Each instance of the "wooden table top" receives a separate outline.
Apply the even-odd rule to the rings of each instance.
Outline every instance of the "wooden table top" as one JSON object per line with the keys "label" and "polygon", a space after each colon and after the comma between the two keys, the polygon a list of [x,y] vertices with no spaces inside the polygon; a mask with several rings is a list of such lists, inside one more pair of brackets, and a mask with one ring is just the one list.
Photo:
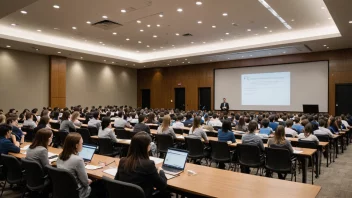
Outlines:
{"label": "wooden table top", "polygon": [[[168,186],[172,188],[199,195],[213,197],[233,198],[234,197],[257,197],[257,196],[274,198],[278,197],[304,197],[311,198],[316,197],[321,189],[321,187],[313,185],[293,182],[257,176],[228,171],[205,166],[203,166],[187,163],[185,168],[185,172],[181,173],[180,176],[174,178],[168,181]],[[89,178],[101,179],[104,175],[110,178],[114,178],[114,176],[105,173],[102,171],[109,169],[118,167],[119,159],[95,154],[90,164],[97,165],[101,162],[108,164],[114,161],[116,163],[113,163],[100,169],[94,170],[86,170]],[[49,152],[59,154],[62,150],[57,148],[49,147]],[[186,170],[194,170],[197,174],[189,177]],[[22,158],[26,156],[21,153],[17,154],[11,153],[10,154],[18,158]],[[24,143],[21,147],[28,145],[29,143]],[[161,167],[161,164],[156,165]]]}

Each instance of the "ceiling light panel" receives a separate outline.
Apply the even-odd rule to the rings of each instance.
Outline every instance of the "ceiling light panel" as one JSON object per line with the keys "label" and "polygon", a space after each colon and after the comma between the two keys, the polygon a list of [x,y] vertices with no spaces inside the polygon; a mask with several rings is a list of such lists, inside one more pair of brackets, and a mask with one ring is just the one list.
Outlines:
{"label": "ceiling light panel", "polygon": [[271,12],[276,18],[280,20],[280,21],[287,29],[291,30],[292,28],[277,12],[264,0],[258,0],[261,4]]}

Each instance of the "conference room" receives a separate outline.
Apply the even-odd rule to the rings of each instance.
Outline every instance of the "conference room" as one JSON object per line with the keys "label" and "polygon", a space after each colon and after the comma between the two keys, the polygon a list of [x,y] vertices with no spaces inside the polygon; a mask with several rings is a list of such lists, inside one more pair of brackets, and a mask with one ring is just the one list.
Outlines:
{"label": "conference room", "polygon": [[21,197],[251,197],[352,197],[350,185],[352,180],[351,153],[352,103],[350,99],[352,88],[352,17],[350,13],[352,2],[348,0],[231,0],[116,0],[95,1],[91,0],[1,0],[0,6],[0,197],[14,198]]}

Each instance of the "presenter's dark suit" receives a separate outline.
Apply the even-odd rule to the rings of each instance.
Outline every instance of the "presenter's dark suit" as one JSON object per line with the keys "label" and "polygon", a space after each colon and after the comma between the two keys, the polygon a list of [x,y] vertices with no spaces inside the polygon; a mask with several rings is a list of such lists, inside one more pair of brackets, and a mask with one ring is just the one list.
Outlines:
{"label": "presenter's dark suit", "polygon": [[[226,113],[229,109],[229,104],[227,103],[221,103],[220,108],[222,111],[226,111]],[[223,108],[226,107],[226,109]]]}

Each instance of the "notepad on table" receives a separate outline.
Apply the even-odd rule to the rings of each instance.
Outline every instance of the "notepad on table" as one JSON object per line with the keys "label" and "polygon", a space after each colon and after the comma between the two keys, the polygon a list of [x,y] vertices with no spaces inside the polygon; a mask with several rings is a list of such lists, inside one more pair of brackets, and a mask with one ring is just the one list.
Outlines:
{"label": "notepad on table", "polygon": [[154,161],[155,164],[158,164],[163,162],[164,160],[164,159],[150,156],[149,159]]}
{"label": "notepad on table", "polygon": [[89,165],[89,164],[84,167],[89,170],[94,170],[102,168],[102,166]]}
{"label": "notepad on table", "polygon": [[304,152],[299,150],[294,150],[294,153],[297,154]]}
{"label": "notepad on table", "polygon": [[30,145],[27,145],[21,148],[19,149],[22,150],[27,150],[28,149]]}
{"label": "notepad on table", "polygon": [[107,169],[103,171],[103,172],[113,176],[115,176],[117,172],[117,168],[110,168],[112,169]]}

